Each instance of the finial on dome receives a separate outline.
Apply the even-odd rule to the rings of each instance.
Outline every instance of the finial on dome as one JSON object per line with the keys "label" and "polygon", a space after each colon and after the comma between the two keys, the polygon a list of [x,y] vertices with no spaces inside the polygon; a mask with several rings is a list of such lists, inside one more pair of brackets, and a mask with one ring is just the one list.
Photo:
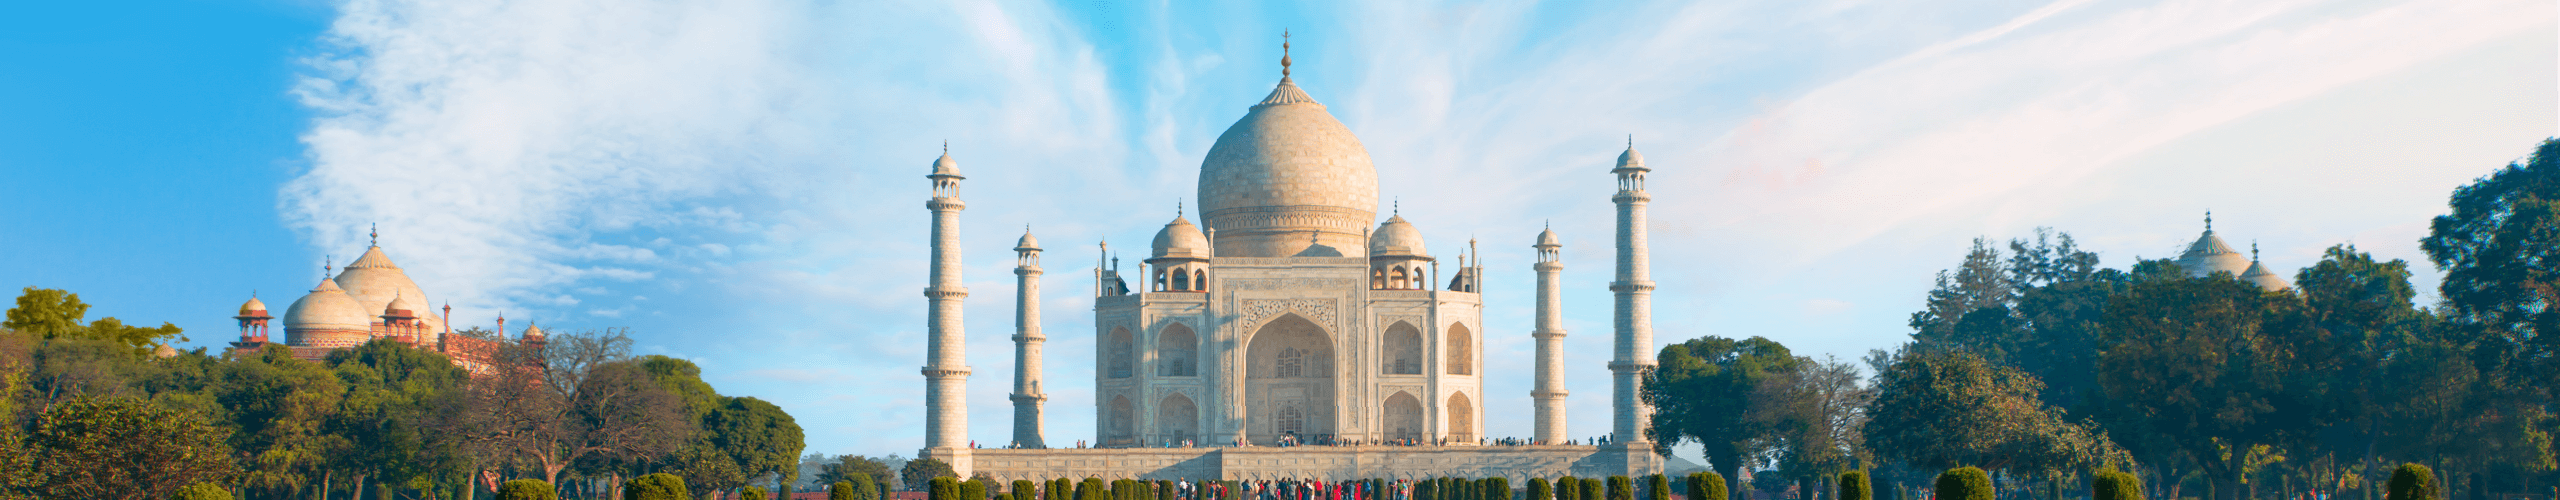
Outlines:
{"label": "finial on dome", "polygon": [[1288,31],[1284,29],[1284,41],[1283,45],[1284,53],[1281,63],[1284,79],[1290,77],[1290,68],[1292,61],[1289,55],[1290,45],[1288,41],[1289,35]]}
{"label": "finial on dome", "polygon": [[370,224],[371,227],[369,231],[369,246],[378,246],[378,223],[374,224]]}
{"label": "finial on dome", "polygon": [[2212,232],[2212,218],[2210,210],[2206,210],[2204,220],[2206,232]]}
{"label": "finial on dome", "polygon": [[2251,258],[2252,262],[2259,262],[2259,249],[2258,242],[2253,239],[2252,242]]}
{"label": "finial on dome", "polygon": [[1184,207],[1182,199],[1178,198],[1177,201],[1177,218],[1179,219],[1183,217],[1186,213]]}
{"label": "finial on dome", "polygon": [[1391,216],[1400,216],[1400,197],[1391,198]]}
{"label": "finial on dome", "polygon": [[324,255],[324,275],[334,271],[333,256]]}

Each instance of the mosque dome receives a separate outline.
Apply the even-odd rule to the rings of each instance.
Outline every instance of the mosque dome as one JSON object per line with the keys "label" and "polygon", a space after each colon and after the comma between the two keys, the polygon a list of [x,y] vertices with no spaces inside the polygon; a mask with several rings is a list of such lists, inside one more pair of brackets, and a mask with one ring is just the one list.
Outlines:
{"label": "mosque dome", "polygon": [[1390,219],[1379,225],[1369,240],[1368,251],[1371,257],[1395,256],[1400,257],[1416,257],[1427,256],[1423,238],[1416,227],[1399,216],[1392,216]]}
{"label": "mosque dome", "polygon": [[333,280],[323,280],[319,286],[290,305],[283,319],[292,345],[318,345],[314,342],[339,341],[361,342],[367,337],[374,316],[365,305],[345,292]]}
{"label": "mosque dome", "polygon": [[1551,228],[1542,231],[1537,238],[1537,242],[1533,247],[1560,247],[1560,241]]}
{"label": "mosque dome", "polygon": [[1023,251],[1036,251],[1041,249],[1035,237],[1027,231],[1018,241],[1014,249],[1018,252]]}
{"label": "mosque dome", "polygon": [[[372,246],[355,261],[346,266],[335,279],[337,286],[363,305],[369,316],[386,310],[394,298],[407,297],[422,304],[429,298],[400,268],[391,261],[379,246]],[[421,308],[411,310],[434,329],[441,330],[442,321]]]}
{"label": "mosque dome", "polygon": [[404,295],[397,295],[394,300],[387,305],[382,314],[386,316],[397,314],[397,312],[404,311],[411,316],[426,316],[423,305],[418,304],[416,300]]}
{"label": "mosque dome", "polygon": [[2216,272],[2225,272],[2237,276],[2247,271],[2251,264],[2251,260],[2222,241],[2209,227],[2186,251],[2176,262],[2190,277],[2201,277],[2208,276]]}
{"label": "mosque dome", "polygon": [[[1275,89],[1215,141],[1203,161],[1198,180],[1198,198],[1206,225],[1220,232],[1218,255],[1242,257],[1286,257],[1303,253],[1329,232],[1333,241],[1360,241],[1374,217],[1378,188],[1377,173],[1361,142],[1336,118],[1285,76]],[[1335,245],[1356,251],[1364,245]]]}
{"label": "mosque dome", "polygon": [[2239,279],[2249,282],[2264,290],[2271,291],[2283,291],[2291,288],[2289,284],[2280,276],[2272,272],[2259,262],[2252,261],[2245,272],[2239,275]]}
{"label": "mosque dome", "polygon": [[534,339],[546,337],[545,331],[534,325],[528,325],[524,331],[521,339]]}
{"label": "mosque dome", "polygon": [[1643,156],[1630,145],[1618,158],[1616,165],[1613,171],[1634,169],[1633,170],[1649,170],[1649,168],[1644,166]]}
{"label": "mosque dome", "polygon": [[238,315],[246,317],[265,316],[268,308],[260,299],[253,297],[246,302],[240,307]]}
{"label": "mosque dome", "polygon": [[1204,259],[1209,257],[1209,242],[1200,228],[1184,218],[1179,216],[1164,227],[1154,238],[1151,256],[1155,258],[1191,258]]}

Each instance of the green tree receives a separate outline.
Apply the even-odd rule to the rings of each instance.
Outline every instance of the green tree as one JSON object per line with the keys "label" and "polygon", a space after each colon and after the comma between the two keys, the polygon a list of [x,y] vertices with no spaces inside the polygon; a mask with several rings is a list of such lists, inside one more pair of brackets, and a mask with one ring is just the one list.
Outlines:
{"label": "green tree", "polygon": [[1572,476],[1563,476],[1555,482],[1557,500],[1582,500],[1580,485],[1581,480]]}
{"label": "green tree", "polygon": [[2113,470],[2102,470],[2096,473],[2092,483],[2092,495],[2094,500],[2144,500],[2139,478],[2129,473]]}
{"label": "green tree", "polygon": [[2386,419],[2393,417],[2383,404],[2393,385],[2445,375],[2460,376],[2470,370],[2449,371],[2429,367],[2425,373],[2398,373],[2405,378],[2388,378],[2395,370],[2390,364],[2431,363],[2443,360],[2419,360],[2392,356],[2411,347],[2432,350],[2411,344],[2431,341],[2441,329],[2432,327],[2435,317],[2413,306],[2414,291],[2406,261],[2380,262],[2351,245],[2338,245],[2325,250],[2323,259],[2298,274],[2294,280],[2316,325],[2330,333],[2332,340],[2318,347],[2334,351],[2324,357],[2336,361],[2317,366],[2310,376],[2328,380],[2327,390],[2339,429],[2352,435],[2349,453],[2363,457],[2364,477],[2374,476],[2371,465],[2380,462],[2372,455],[2380,447]]}
{"label": "green tree", "polygon": [[[435,429],[468,381],[468,373],[443,356],[393,339],[378,339],[358,346],[330,353],[325,362],[345,389],[336,409],[324,421],[324,431],[338,438],[322,469],[331,474],[343,472],[397,484],[452,475],[464,468],[454,440]],[[479,468],[499,466],[493,459]]]}
{"label": "green tree", "polygon": [[680,477],[666,473],[653,473],[631,479],[624,485],[623,500],[689,500],[691,496],[688,487]]}
{"label": "green tree", "polygon": [[1658,367],[1648,374],[1641,396],[1656,409],[1647,433],[1664,452],[1683,441],[1700,443],[1710,466],[1726,477],[1736,477],[1744,462],[1768,448],[1773,430],[1753,397],[1765,380],[1796,369],[1801,361],[1780,344],[1762,337],[1739,340],[1708,336],[1664,347],[1657,357]]}
{"label": "green tree", "polygon": [[1632,488],[1632,481],[1627,476],[1619,475],[1613,475],[1606,479],[1607,490],[1605,500],[1635,500]]}
{"label": "green tree", "polygon": [[175,500],[231,500],[235,498],[230,492],[215,484],[207,482],[200,482],[180,488],[170,497]]}
{"label": "green tree", "polygon": [[936,459],[919,457],[908,461],[900,473],[900,477],[905,483],[908,491],[930,491],[931,479],[941,477],[957,477],[956,473],[948,463]]}
{"label": "green tree", "polygon": [[1543,478],[1536,478],[1532,477],[1526,487],[1524,500],[1557,500],[1550,482]]}
{"label": "green tree", "polygon": [[1727,481],[1712,471],[1691,474],[1688,489],[1689,500],[1725,500],[1727,496]]}
{"label": "green tree", "polygon": [[1996,365],[1966,350],[1917,346],[1898,353],[1879,376],[1878,395],[1865,413],[1870,420],[1863,429],[1867,448],[1920,467],[1935,468],[1966,464],[2037,471],[2075,468],[2093,464],[2113,452],[2113,446],[2094,425],[2066,423],[2058,410],[2043,406],[2037,395],[2041,383],[2016,368]]}
{"label": "green tree", "polygon": [[877,493],[871,488],[859,486],[850,481],[838,481],[831,484],[829,490],[829,500],[871,500],[860,495],[868,495]]}
{"label": "green tree", "polygon": [[1040,500],[1037,483],[1027,480],[1016,480],[1011,483],[1008,500]]}
{"label": "green tree", "polygon": [[746,486],[740,489],[740,497],[744,499],[753,500],[772,500],[772,495],[762,488],[757,486]]}
{"label": "green tree", "polygon": [[329,432],[329,423],[336,415],[346,391],[342,381],[324,365],[296,358],[283,346],[270,346],[254,354],[224,365],[213,396],[228,412],[231,426],[237,430],[229,436],[230,447],[238,452],[245,467],[242,485],[283,494],[298,490],[322,480],[330,455],[348,447],[345,436]]}
{"label": "green tree", "polygon": [[2249,283],[2218,275],[2204,278],[2138,282],[2111,301],[2105,325],[2107,345],[2100,360],[2101,378],[2113,402],[2134,414],[2199,465],[2213,484],[2213,500],[2240,500],[2250,462],[2247,451],[2261,445],[2284,445],[2300,442],[2321,426],[2322,397],[2313,385],[2321,380],[2303,376],[2304,368],[2327,360],[2305,359],[2297,347],[2327,342],[2325,332],[2314,325],[2301,302],[2290,295],[2266,292]]}
{"label": "green tree", "polygon": [[2530,360],[2514,372],[2526,379],[2515,386],[2540,388],[2546,398],[2551,387],[2560,386],[2560,335],[2545,334],[2560,331],[2560,138],[2542,142],[2526,163],[2509,165],[2473,183],[2457,189],[2450,198],[2451,213],[2434,218],[2429,236],[2422,240],[2422,248],[2445,273],[2441,289],[2448,315],[2456,321],[2479,326],[2489,341],[2493,364],[2504,366],[2507,360]]}
{"label": "green tree", "polygon": [[1939,475],[1935,482],[1935,499],[1940,500],[1995,500],[1993,484],[1989,476],[1984,470],[1973,467],[1962,467],[1949,470]]}
{"label": "green tree", "polygon": [[[1646,476],[1646,499],[1651,500],[1669,500],[1671,489],[1667,477],[1661,474],[1651,474]],[[1503,497],[1508,499],[1507,488]]]}
{"label": "green tree", "polygon": [[502,484],[495,493],[498,500],[557,500],[557,492],[551,484],[535,479],[519,479],[508,481]]}
{"label": "green tree", "polygon": [[706,442],[712,447],[725,453],[747,477],[757,477],[766,474],[780,474],[797,470],[797,459],[803,447],[804,439],[802,430],[788,413],[775,405],[754,397],[723,397],[722,405],[701,419],[701,431]]}
{"label": "green tree", "polygon": [[1838,490],[1835,500],[1873,500],[1872,491],[1865,471],[1852,470],[1840,474],[1837,483]]}
{"label": "green tree", "polygon": [[[848,455],[836,456],[832,462],[822,466],[814,477],[820,481],[829,483],[836,482],[851,481],[863,484],[879,484],[895,477],[886,461],[859,455]],[[860,500],[876,500],[876,488],[874,497],[867,497]]]}
{"label": "green tree", "polygon": [[224,480],[237,470],[224,441],[226,431],[193,412],[171,410],[136,399],[80,397],[57,404],[40,415],[28,442],[41,482],[36,489],[45,497],[134,500],[168,498],[187,484]]}
{"label": "green tree", "polygon": [[960,487],[955,477],[947,476],[935,476],[927,478],[925,490],[928,494],[928,500],[960,500],[962,497],[959,490]]}
{"label": "green tree", "polygon": [[125,346],[133,356],[144,356],[174,341],[185,341],[181,329],[168,322],[157,328],[129,326],[112,317],[101,318],[86,325],[80,324],[89,307],[78,296],[61,290],[27,287],[16,301],[16,306],[6,312],[6,321],[0,321],[0,327],[26,332],[47,340],[66,337],[99,340]]}
{"label": "green tree", "polygon": [[2442,496],[2434,473],[2424,465],[2407,462],[2396,469],[2389,480],[2387,500],[2442,500]]}

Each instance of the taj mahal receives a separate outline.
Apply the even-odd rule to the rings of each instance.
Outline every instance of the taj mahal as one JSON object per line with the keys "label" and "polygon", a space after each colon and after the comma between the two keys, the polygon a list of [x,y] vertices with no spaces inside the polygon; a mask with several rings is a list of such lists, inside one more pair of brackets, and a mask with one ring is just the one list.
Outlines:
{"label": "taj mahal", "polygon": [[[1643,375],[1654,366],[1650,314],[1644,159],[1629,145],[1609,172],[1617,178],[1615,350],[1606,366],[1614,380],[1612,429],[1603,445],[1566,440],[1560,244],[1552,230],[1537,235],[1536,365],[1534,376],[1534,438],[1519,443],[1486,441],[1482,431],[1486,409],[1484,336],[1502,328],[1483,324],[1482,267],[1471,240],[1448,266],[1430,252],[1415,224],[1391,212],[1379,223],[1378,174],[1360,139],[1290,78],[1285,42],[1279,84],[1217,139],[1200,165],[1196,222],[1179,215],[1156,232],[1146,258],[1123,269],[1106,245],[1093,273],[1096,419],[1094,447],[1064,447],[1045,439],[1040,307],[1041,245],[1027,231],[1015,246],[1017,280],[1012,435],[1006,440],[967,437],[967,365],[958,228],[963,174],[948,150],[931,164],[932,262],[927,286],[929,345],[926,363],[926,456],[948,462],[962,475],[1006,480],[1075,477],[1162,479],[1314,479],[1640,475],[1660,472],[1664,462],[1643,435],[1650,412],[1638,395]],[[980,441],[1009,443],[1003,448],[977,448]]]}

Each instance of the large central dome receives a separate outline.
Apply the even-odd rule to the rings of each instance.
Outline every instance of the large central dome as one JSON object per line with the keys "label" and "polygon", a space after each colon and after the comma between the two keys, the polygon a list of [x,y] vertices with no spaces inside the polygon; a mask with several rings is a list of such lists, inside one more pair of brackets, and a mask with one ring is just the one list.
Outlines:
{"label": "large central dome", "polygon": [[1377,196],[1377,174],[1363,146],[1345,126],[1285,76],[1273,92],[1221,135],[1205,157],[1199,177],[1198,196],[1205,224],[1213,230],[1217,257],[1365,256],[1367,229],[1373,220]]}

